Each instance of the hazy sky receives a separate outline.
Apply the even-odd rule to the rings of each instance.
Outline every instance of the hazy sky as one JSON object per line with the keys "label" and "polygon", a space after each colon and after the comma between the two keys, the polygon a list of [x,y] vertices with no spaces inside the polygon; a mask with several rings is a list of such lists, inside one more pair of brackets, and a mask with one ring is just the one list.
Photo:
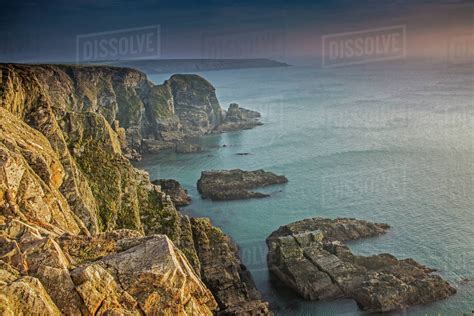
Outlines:
{"label": "hazy sky", "polygon": [[299,57],[316,58],[321,54],[321,39],[323,35],[397,25],[405,25],[409,56],[436,56],[445,54],[453,38],[473,35],[474,0],[446,0],[438,1],[418,0],[328,1],[232,0],[165,1],[157,0],[134,1],[116,0],[97,1],[91,0],[74,1],[62,0],[39,1],[35,0],[23,1],[1,1],[0,36],[0,61],[34,61],[73,60],[76,55],[76,44],[77,36],[93,33],[156,25],[160,26],[161,58],[201,58],[212,57],[225,58],[270,57],[284,59]]}

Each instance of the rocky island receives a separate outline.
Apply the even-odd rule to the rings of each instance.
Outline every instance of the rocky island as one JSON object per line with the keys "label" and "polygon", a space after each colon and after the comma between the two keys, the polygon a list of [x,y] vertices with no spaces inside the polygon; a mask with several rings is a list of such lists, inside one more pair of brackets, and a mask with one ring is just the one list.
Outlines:
{"label": "rocky island", "polygon": [[385,224],[372,223],[360,220],[345,218],[332,219],[312,218],[285,225],[273,232],[267,239],[268,253],[267,261],[270,271],[284,283],[306,299],[313,300],[341,298],[353,298],[361,309],[374,312],[382,312],[400,309],[419,304],[425,304],[446,298],[456,293],[456,289],[438,275],[433,273],[435,270],[424,266],[409,258],[400,260],[389,254],[381,254],[370,256],[353,255],[344,242],[361,238],[376,236],[385,233],[389,226]]}
{"label": "rocky island", "polygon": [[220,200],[231,200],[268,197],[270,195],[258,192],[249,191],[249,189],[276,184],[282,184],[288,182],[288,179],[284,176],[275,174],[271,172],[267,172],[263,170],[248,171],[244,171],[240,169],[235,169],[231,170],[209,171],[203,171],[200,178],[197,183],[197,188],[203,199]]}
{"label": "rocky island", "polygon": [[[0,314],[85,315],[93,314],[146,315],[167,314],[171,315],[254,314],[271,314],[267,303],[261,300],[250,275],[240,261],[236,248],[231,239],[205,219],[186,217],[178,211],[170,196],[158,185],[151,183],[147,173],[134,168],[127,157],[146,148],[145,138],[170,144],[188,134],[198,134],[212,129],[222,118],[210,85],[198,76],[176,76],[163,86],[152,85],[143,73],[134,70],[110,67],[0,64]],[[208,112],[194,102],[195,97],[206,101]],[[185,119],[194,115],[199,118],[194,125]],[[211,94],[203,96],[200,87]]]}

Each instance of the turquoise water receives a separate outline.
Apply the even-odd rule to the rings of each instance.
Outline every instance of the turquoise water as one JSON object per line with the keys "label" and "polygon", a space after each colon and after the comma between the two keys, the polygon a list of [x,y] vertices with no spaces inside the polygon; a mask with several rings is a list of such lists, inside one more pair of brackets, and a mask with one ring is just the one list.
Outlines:
{"label": "turquoise water", "polygon": [[[314,216],[331,217],[346,216],[391,224],[392,229],[384,236],[352,243],[351,248],[354,252],[365,255],[388,252],[402,258],[411,257],[424,264],[434,267],[458,288],[458,294],[446,300],[392,314],[425,315],[457,315],[474,310],[474,100],[472,68],[463,68],[440,64],[426,65],[398,62],[336,69],[319,69],[315,67],[299,67],[219,71],[202,73],[216,88],[221,105],[225,107],[232,102],[262,112],[264,125],[251,130],[203,137],[201,143],[207,152],[182,155],[169,152],[147,157],[137,165],[149,171],[152,178],[175,178],[187,188],[193,200],[192,205],[182,210],[188,215],[209,217],[240,245],[244,263],[249,267],[258,287],[279,315],[363,315],[352,300],[319,301],[303,301],[269,275],[265,264],[266,248],[264,239],[282,224]],[[231,168],[254,169],[261,168],[286,175],[289,179],[289,184],[270,187],[263,190],[272,193],[271,198],[240,201],[216,202],[200,199],[195,184],[202,170]],[[152,81],[160,83],[168,76],[151,76]],[[248,156],[238,156],[238,152],[249,152]]]}

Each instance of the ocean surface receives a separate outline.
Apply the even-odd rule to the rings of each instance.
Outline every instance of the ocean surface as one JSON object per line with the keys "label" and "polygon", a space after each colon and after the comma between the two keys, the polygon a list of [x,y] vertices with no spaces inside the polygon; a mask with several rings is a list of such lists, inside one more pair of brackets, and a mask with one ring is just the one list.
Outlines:
{"label": "ocean surface", "polygon": [[[459,293],[446,300],[397,312],[391,315],[460,315],[474,311],[474,79],[472,67],[439,63],[425,64],[399,61],[388,63],[326,69],[311,66],[217,71],[200,73],[214,85],[221,104],[225,109],[233,101],[244,107],[261,112],[263,125],[251,130],[207,136],[199,140],[206,152],[194,154],[177,154],[170,152],[145,157],[137,166],[150,172],[151,178],[175,178],[188,190],[194,202],[182,211],[192,216],[209,217],[240,245],[243,261],[252,273],[257,286],[279,315],[363,315],[353,300],[304,301],[283,286],[269,274],[266,265],[266,237],[281,225],[311,217],[351,217],[390,224],[391,228],[387,235],[349,243],[354,253],[366,255],[388,252],[400,258],[412,258],[435,269],[457,287]],[[289,184],[267,187],[262,192],[271,192],[271,197],[264,199],[216,202],[201,199],[196,189],[196,183],[202,170],[234,168],[251,170],[260,168],[288,176]],[[156,75],[149,77],[156,83],[162,83],[169,75]]]}

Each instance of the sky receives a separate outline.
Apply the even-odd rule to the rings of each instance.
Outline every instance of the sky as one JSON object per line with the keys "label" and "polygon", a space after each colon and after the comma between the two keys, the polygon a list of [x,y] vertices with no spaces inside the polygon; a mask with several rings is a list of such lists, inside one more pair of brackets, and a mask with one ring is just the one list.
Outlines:
{"label": "sky", "polygon": [[[142,55],[138,58],[272,58],[282,60],[298,58],[318,58],[322,52],[322,36],[344,32],[365,31],[393,26],[403,25],[406,29],[407,53],[411,56],[441,56],[446,53],[453,41],[473,37],[474,11],[474,1],[460,0],[394,0],[390,1],[378,0],[364,1],[294,0],[290,1],[274,0],[253,1],[247,0],[204,0],[188,1],[153,0],[137,1],[115,0],[96,1],[92,0],[8,1],[1,0],[0,27],[0,61],[32,62],[37,61],[73,61],[83,47],[78,47],[78,39],[106,37],[109,41],[115,35],[117,39],[124,34],[135,36],[145,35],[146,29],[129,34],[126,30],[159,25],[159,46],[155,55]],[[101,32],[110,32],[105,35],[93,35]],[[124,54],[123,58],[136,56]]]}

